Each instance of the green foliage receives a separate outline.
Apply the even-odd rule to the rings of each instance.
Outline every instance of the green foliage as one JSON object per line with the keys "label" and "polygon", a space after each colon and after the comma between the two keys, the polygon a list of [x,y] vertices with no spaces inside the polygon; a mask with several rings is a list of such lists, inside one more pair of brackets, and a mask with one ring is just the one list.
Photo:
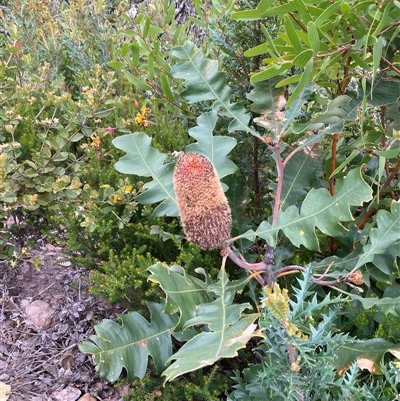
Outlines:
{"label": "green foliage", "polygon": [[136,377],[143,378],[147,367],[148,355],[152,356],[155,367],[159,371],[163,371],[167,359],[172,353],[171,333],[177,322],[177,316],[163,313],[163,305],[147,302],[151,315],[151,324],[139,314],[135,312],[119,315],[122,326],[110,320],[104,320],[101,324],[96,326],[96,335],[91,336],[91,342],[87,341],[80,345],[80,350],[87,353],[91,353],[98,372],[109,380],[114,382],[119,376],[125,366],[129,381]]}
{"label": "green foliage", "polygon": [[172,401],[183,399],[187,400],[210,401],[218,401],[224,398],[227,380],[226,374],[220,371],[221,367],[215,364],[207,373],[204,369],[189,373],[176,382],[163,385],[163,381],[159,376],[155,376],[146,375],[142,381],[137,379],[130,383],[132,389],[127,399],[130,401],[150,401],[162,397],[163,400]]}
{"label": "green foliage", "polygon": [[[320,302],[314,294],[310,280],[310,271],[299,282],[299,288],[293,288],[295,296],[291,301],[276,284],[273,292],[267,289],[264,301],[264,307],[260,319],[260,325],[263,329],[265,338],[257,349],[260,363],[252,365],[243,370],[243,375],[236,375],[232,393],[228,396],[228,400],[263,400],[267,397],[272,400],[323,400],[358,399],[362,400],[375,399],[389,400],[398,387],[396,383],[400,370],[394,365],[381,365],[381,356],[391,347],[399,347],[382,340],[372,340],[365,342],[356,342],[345,334],[339,332],[338,319],[340,304],[346,301],[341,297],[330,299],[329,295]],[[361,382],[361,369],[366,367],[369,362],[376,368],[385,370],[387,382],[378,379],[370,386]],[[359,357],[360,368],[351,363]],[[350,369],[344,374],[344,365]],[[376,398],[370,398],[371,393],[375,394]],[[282,314],[282,308],[288,312]],[[364,365],[360,362],[364,356]],[[338,371],[342,376],[337,376]]]}
{"label": "green foliage", "polygon": [[[114,66],[131,69],[124,74],[136,87],[158,93],[159,101],[173,109],[197,114],[197,126],[188,132],[197,142],[186,147],[185,151],[207,154],[214,163],[221,179],[235,172],[227,155],[231,150],[228,140],[239,139],[242,152],[233,153],[237,165],[252,166],[252,182],[243,174],[242,179],[227,177],[234,214],[237,219],[234,241],[249,263],[227,243],[217,283],[193,279],[178,266],[167,270],[151,267],[150,280],[159,285],[167,295],[164,313],[180,316],[174,333],[184,344],[169,357],[163,374],[167,381],[236,354],[257,333],[255,320],[265,338],[259,344],[260,363],[251,366],[236,376],[238,383],[230,399],[323,399],[389,397],[395,390],[396,366],[381,366],[383,355],[389,350],[397,356],[397,346],[378,338],[356,342],[338,324],[351,325],[343,310],[352,298],[367,308],[374,307],[379,313],[373,319],[398,312],[395,306],[399,295],[396,283],[400,211],[393,195],[399,191],[399,183],[395,178],[398,167],[398,141],[393,131],[386,131],[385,107],[397,101],[399,89],[397,59],[390,48],[396,41],[398,5],[386,1],[379,10],[367,2],[359,6],[345,0],[317,8],[300,0],[283,5],[274,1],[264,0],[253,10],[233,12],[234,19],[253,20],[270,17],[268,29],[262,25],[260,31],[267,41],[248,49],[234,49],[233,22],[226,22],[230,31],[223,39],[216,14],[217,5],[209,11],[216,21],[211,29],[214,48],[203,51],[189,42],[164,49],[164,58],[172,62],[158,71],[151,64],[160,53],[153,36],[148,33],[152,27],[145,16],[139,18],[140,30],[131,35],[142,39],[134,49],[148,61],[144,66],[127,58],[130,47],[123,51],[124,63]],[[162,202],[157,209],[157,214],[177,215],[171,179],[174,161],[150,146],[151,138],[140,133],[114,140],[114,145],[128,153],[115,165],[120,172],[150,176],[152,180],[136,200],[145,204]],[[251,305],[234,299],[241,296],[248,279],[227,280],[224,268],[226,257],[255,275],[265,287],[266,298],[259,314],[250,313]],[[269,57],[262,61],[269,66],[251,74],[252,89],[244,75],[226,76],[233,64],[226,57],[214,58],[219,51],[242,62],[243,55],[256,58],[267,52]],[[279,278],[300,271],[306,274],[291,298],[274,283]],[[272,167],[277,182],[260,191],[261,170]],[[361,384],[362,375],[354,360],[373,373],[382,372],[386,377]],[[257,221],[266,199],[273,199],[270,218]],[[362,284],[366,290],[366,296],[348,293],[345,287],[356,288]],[[250,282],[246,290],[250,300],[257,302],[258,292]],[[315,273],[311,275],[308,268],[290,263],[310,259]],[[331,295],[332,289],[346,292],[350,297],[345,299]],[[368,28],[354,36],[351,28],[366,23]],[[162,238],[174,238],[172,234],[158,228]],[[383,293],[381,299],[371,296],[376,287]],[[224,134],[217,146],[213,132]],[[326,286],[326,292],[315,290],[314,284]],[[280,261],[274,269],[271,260],[273,255]],[[147,49],[149,44],[155,48],[153,59]],[[260,258],[251,254],[262,248]],[[370,346],[369,356],[360,349]],[[254,202],[244,195],[252,191]],[[393,95],[383,96],[390,86]],[[162,92],[153,84],[159,80]],[[260,64],[248,62],[256,70]],[[361,328],[369,322],[359,320]],[[245,218],[243,204],[249,212]],[[376,107],[381,107],[379,120]],[[338,35],[344,28],[344,38]]]}
{"label": "green foliage", "polygon": [[329,234],[335,237],[345,234],[346,230],[340,222],[354,220],[349,206],[356,206],[361,205],[372,198],[372,192],[370,188],[363,180],[359,171],[353,169],[345,178],[337,182],[336,192],[333,197],[323,188],[310,190],[304,199],[300,210],[294,205],[279,213],[274,226],[265,221],[259,226],[255,234],[260,237],[266,239],[271,246],[275,245],[278,232],[281,229],[285,234],[296,247],[302,245],[309,249],[318,250],[318,239],[315,231],[315,227],[325,234]]}
{"label": "green foliage", "polygon": [[147,281],[147,275],[146,268],[156,262],[149,252],[146,252],[146,246],[143,246],[139,249],[133,249],[129,255],[114,255],[111,250],[107,260],[102,261],[100,267],[92,271],[90,281],[93,285],[91,291],[93,294],[98,295],[113,302],[117,302],[121,304],[125,304],[130,307],[133,305],[139,305],[146,299],[155,298],[154,290],[151,285]]}
{"label": "green foliage", "polygon": [[[10,240],[23,221],[46,226],[47,233],[61,234],[74,260],[93,268],[93,292],[143,311],[143,303],[148,301],[151,319],[134,312],[119,316],[121,325],[107,320],[95,326],[96,334],[80,348],[93,356],[99,372],[109,380],[116,380],[125,368],[129,380],[145,377],[149,356],[168,387],[164,397],[217,399],[214,365],[251,349],[258,355],[247,368],[239,357],[235,379],[237,383],[227,399],[392,400],[398,393],[398,347],[400,227],[399,192],[399,29],[400,9],[397,1],[327,1],[317,5],[302,0],[246,2],[213,2],[205,7],[194,1],[198,16],[179,26],[174,20],[175,4],[158,1],[134,18],[107,14],[106,3],[77,0],[55,12],[50,1],[19,0],[11,3],[2,21],[9,32],[1,48],[0,76],[2,80],[0,123],[0,256],[13,266],[25,255],[23,249],[15,250]],[[224,246],[222,268],[218,251],[205,253],[186,241],[176,218],[179,214],[171,181],[175,160],[174,151],[199,152],[209,157],[224,182],[234,218],[232,239]],[[206,38],[205,43],[185,30],[192,23],[199,25]],[[197,379],[198,387],[172,380],[185,374]],[[236,265],[226,276],[225,267],[228,258]],[[289,275],[301,272],[305,277],[297,282]],[[147,398],[156,397],[160,390],[153,388]],[[201,368],[206,372],[204,379],[195,370]]]}
{"label": "green foliage", "polygon": [[[96,370],[110,381],[116,380],[124,366],[128,373],[128,378],[138,377],[143,378],[148,362],[148,355],[160,359],[154,360],[158,371],[162,370],[166,380],[171,380],[185,373],[213,364],[222,358],[237,356],[237,351],[245,347],[252,338],[261,336],[254,323],[258,313],[245,314],[244,310],[252,308],[250,304],[233,304],[235,292],[243,289],[248,279],[230,281],[223,270],[218,282],[213,283],[202,268],[197,272],[204,275],[204,281],[186,273],[180,266],[165,267],[159,263],[148,268],[151,273],[149,280],[158,284],[165,293],[165,304],[157,306],[156,324],[141,324],[141,329],[138,331],[124,319],[143,319],[139,314],[119,315],[123,322],[123,327],[106,320],[95,326],[96,334],[80,345],[80,350],[93,355]],[[184,344],[177,353],[172,354],[172,341],[171,334]],[[153,343],[157,337],[164,338],[158,347]],[[149,304],[153,318],[155,314],[153,304]],[[127,348],[134,358],[126,358]]]}

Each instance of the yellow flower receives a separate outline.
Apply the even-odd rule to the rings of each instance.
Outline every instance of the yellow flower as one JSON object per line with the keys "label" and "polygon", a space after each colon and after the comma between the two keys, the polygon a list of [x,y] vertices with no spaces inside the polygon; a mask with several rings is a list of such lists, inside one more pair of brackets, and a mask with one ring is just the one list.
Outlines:
{"label": "yellow flower", "polygon": [[113,196],[113,201],[114,203],[118,203],[118,202],[123,200],[123,197],[121,195],[115,194]]}
{"label": "yellow flower", "polygon": [[137,113],[135,118],[134,121],[136,125],[141,125],[145,127],[149,126],[151,123],[150,121],[146,119],[146,116],[150,113],[151,109],[144,106],[142,108],[141,106],[140,112]]}
{"label": "yellow flower", "polygon": [[137,113],[136,117],[135,117],[134,121],[136,125],[141,125],[141,124],[144,119],[144,118],[141,113]]}
{"label": "yellow flower", "polygon": [[131,193],[133,188],[131,185],[125,185],[124,188],[125,193]]}

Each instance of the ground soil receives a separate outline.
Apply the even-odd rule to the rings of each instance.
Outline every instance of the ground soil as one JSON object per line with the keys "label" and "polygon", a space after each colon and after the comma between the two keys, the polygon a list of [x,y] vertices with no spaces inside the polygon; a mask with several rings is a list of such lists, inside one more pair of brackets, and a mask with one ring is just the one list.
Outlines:
{"label": "ground soil", "polygon": [[[130,390],[126,386],[116,387],[100,379],[96,373],[90,356],[82,354],[77,347],[79,343],[89,338],[94,332],[94,322],[107,318],[115,319],[116,313],[124,312],[121,308],[89,294],[89,286],[86,279],[90,273],[86,270],[73,268],[66,262],[61,248],[43,240],[38,242],[27,257],[12,268],[4,262],[0,262],[0,385],[12,386],[8,401],[79,401],[118,401]],[[32,308],[27,308],[35,301],[39,301],[39,313],[48,307],[48,314],[41,317],[32,315]],[[35,269],[29,258],[40,257],[41,263],[40,270]]]}

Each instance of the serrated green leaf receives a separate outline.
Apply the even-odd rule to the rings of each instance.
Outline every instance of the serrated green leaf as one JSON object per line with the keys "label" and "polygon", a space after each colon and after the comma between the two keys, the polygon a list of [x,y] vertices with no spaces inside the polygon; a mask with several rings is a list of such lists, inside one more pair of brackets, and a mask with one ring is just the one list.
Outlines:
{"label": "serrated green leaf", "polygon": [[145,177],[152,177],[153,180],[145,184],[143,188],[145,191],[136,197],[137,201],[144,204],[151,204],[161,202],[154,211],[154,215],[159,216],[178,216],[179,214],[172,182],[174,163],[169,163],[163,164],[167,155],[160,152],[151,146],[151,138],[145,134],[137,132],[137,133],[121,136],[116,138],[112,141],[113,145],[127,153],[114,166],[116,170],[124,174],[133,174]]}
{"label": "serrated green leaf", "polygon": [[174,361],[163,373],[166,381],[171,381],[182,374],[202,368],[213,364],[221,358],[229,358],[237,356],[237,351],[245,347],[249,340],[254,337],[262,337],[262,333],[256,330],[257,326],[254,322],[258,317],[258,314],[246,315],[232,325],[225,325],[223,331],[213,332],[203,332],[195,336],[189,341],[176,353],[168,361]]}
{"label": "serrated green leaf", "polygon": [[218,298],[212,302],[199,305],[196,312],[196,316],[185,323],[183,329],[194,326],[207,326],[209,330],[216,332],[220,332],[224,330],[225,326],[229,326],[238,322],[246,309],[252,309],[251,305],[248,303],[236,304],[232,304],[233,296],[227,301],[223,295],[222,297]]}
{"label": "serrated green leaf", "polygon": [[147,269],[152,273],[149,277],[150,281],[158,283],[166,295],[166,301],[165,312],[170,313],[179,312],[180,317],[176,332],[181,330],[186,321],[196,316],[196,312],[198,305],[212,301],[212,297],[207,288],[207,284],[195,277],[188,274],[181,268],[179,270],[182,274],[160,264],[156,264]]}
{"label": "serrated green leaf", "polygon": [[204,56],[199,50],[194,52],[194,45],[190,42],[186,42],[184,46],[172,49],[172,54],[176,57],[185,61],[179,64],[175,65],[171,71],[171,75],[185,80],[186,89],[181,93],[182,97],[190,103],[200,102],[210,100],[214,100],[213,109],[218,111],[219,114],[227,117],[230,121],[228,128],[228,132],[239,131],[250,132],[252,135],[259,136],[259,134],[248,126],[250,119],[250,115],[246,110],[242,102],[235,103],[231,103],[232,90],[226,83],[226,74],[218,71],[218,62],[204,57]]}
{"label": "serrated green leaf", "polygon": [[345,234],[347,230],[340,222],[352,221],[353,217],[349,206],[359,206],[372,199],[372,191],[362,178],[360,170],[354,169],[349,172],[343,179],[337,181],[334,197],[330,195],[328,190],[322,188],[318,189],[311,189],[304,200],[300,210],[294,205],[292,205],[284,211],[279,212],[276,222],[273,226],[267,221],[262,222],[255,232],[248,232],[242,236],[250,238],[255,235],[266,240],[271,247],[276,246],[278,230],[282,230],[292,243],[297,247],[302,245],[311,250],[319,250],[319,244],[315,229],[317,228],[324,233],[331,236],[337,236]]}
{"label": "serrated green leaf", "polygon": [[[179,309],[184,330],[194,326],[207,326],[207,331],[194,336],[168,361],[175,360],[170,369],[165,370],[163,374],[167,381],[172,380],[178,376],[211,364],[223,357],[232,357],[237,355],[237,350],[244,347],[247,342],[254,336],[263,336],[255,330],[257,326],[253,323],[259,314],[247,315],[243,314],[244,310],[250,308],[250,304],[233,304],[234,296],[237,290],[243,289],[247,279],[230,282],[225,273],[225,268],[221,268],[220,279],[216,284],[206,287],[205,283],[185,274],[182,268],[182,274],[158,269],[156,272],[153,266],[150,270],[153,274],[150,278],[160,284],[170,299],[166,304],[170,303],[170,309]],[[212,291],[219,297],[214,300],[210,297]]]}
{"label": "serrated green leaf", "polygon": [[220,136],[213,136],[213,132],[218,118],[216,111],[211,111],[213,112],[204,113],[197,118],[197,125],[189,130],[189,135],[196,139],[198,142],[185,147],[186,154],[190,152],[203,154],[208,157],[217,171],[220,179],[235,172],[237,167],[227,156],[232,149],[236,146],[237,141],[234,137]]}
{"label": "serrated green leaf", "polygon": [[108,319],[95,326],[96,335],[92,335],[89,341],[85,341],[78,346],[81,352],[91,354],[97,371],[101,377],[111,382],[117,380],[124,367],[127,372],[128,380],[132,380],[136,377],[142,379],[145,375],[148,363],[148,356],[152,357],[157,370],[161,371],[165,368],[167,359],[172,355],[172,348],[171,333],[176,326],[179,318],[175,315],[170,315],[163,313],[165,305],[149,302],[147,303],[151,316],[151,324],[137,312],[118,315],[122,326]]}
{"label": "serrated green leaf", "polygon": [[375,255],[378,254],[384,253],[386,249],[395,243],[400,243],[400,202],[393,201],[390,214],[387,210],[379,210],[376,216],[376,228],[371,228],[369,238],[368,244],[363,247],[363,253],[355,267],[356,269],[373,260]]}
{"label": "serrated green leaf", "polygon": [[367,369],[370,373],[377,374],[381,374],[382,372],[381,365],[385,355],[388,351],[397,358],[400,358],[400,345],[392,343],[383,339],[378,338],[370,340],[347,344],[339,348],[335,351],[336,357],[332,365],[337,369],[339,374],[342,374],[356,361],[361,369]]}

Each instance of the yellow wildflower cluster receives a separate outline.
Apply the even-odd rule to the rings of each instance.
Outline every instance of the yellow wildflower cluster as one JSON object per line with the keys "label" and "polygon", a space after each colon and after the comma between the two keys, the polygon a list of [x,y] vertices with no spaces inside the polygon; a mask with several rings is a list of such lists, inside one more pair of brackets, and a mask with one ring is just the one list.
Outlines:
{"label": "yellow wildflower cluster", "polygon": [[134,120],[135,124],[138,125],[145,127],[148,127],[151,123],[147,118],[147,116],[150,112],[151,110],[145,106],[143,106],[137,114]]}
{"label": "yellow wildflower cluster", "polygon": [[[120,187],[113,195],[112,200],[113,198],[113,203],[117,203],[123,201],[125,201],[125,203],[129,203],[131,201],[133,193],[133,187],[129,181],[129,179],[125,179],[123,183],[124,184],[120,183]],[[100,187],[105,187],[105,184]],[[131,195],[132,196],[127,196],[127,195]]]}
{"label": "yellow wildflower cluster", "polygon": [[118,203],[120,201],[124,200],[124,197],[122,195],[115,193],[113,196],[113,201],[114,203]]}
{"label": "yellow wildflower cluster", "polygon": [[94,132],[91,136],[92,142],[91,144],[94,149],[96,150],[100,150],[101,148],[101,138],[95,133]]}

